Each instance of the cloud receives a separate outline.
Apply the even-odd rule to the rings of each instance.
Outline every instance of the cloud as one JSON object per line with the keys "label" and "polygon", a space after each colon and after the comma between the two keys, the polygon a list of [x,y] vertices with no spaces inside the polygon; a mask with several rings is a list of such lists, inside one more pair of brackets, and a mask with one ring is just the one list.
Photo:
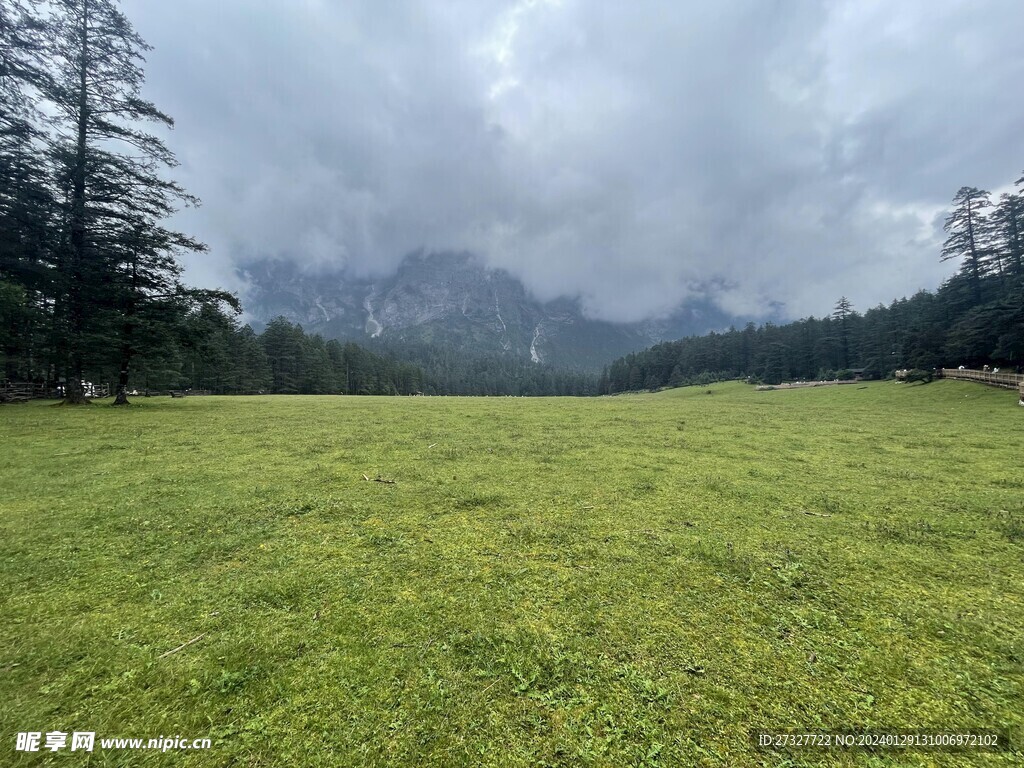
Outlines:
{"label": "cloud", "polygon": [[780,301],[790,316],[826,313],[841,294],[862,308],[939,283],[950,267],[938,262],[941,212],[960,185],[1002,186],[1024,167],[1024,104],[1016,96],[1024,68],[1014,32],[1024,23],[1024,7],[1014,0],[979,3],[846,2],[586,3],[582,0],[422,3],[240,0],[126,1],[123,8],[150,44],[147,95],[178,120],[170,141],[183,163],[176,177],[206,203],[178,222],[211,245],[211,254],[188,260],[188,275],[197,282],[231,284],[235,262],[265,256],[296,260],[314,270],[343,264],[360,275],[385,274],[413,249],[468,249],[519,276],[540,299],[575,294],[594,317],[628,321],[669,311],[690,296],[708,296],[735,314],[765,315]]}

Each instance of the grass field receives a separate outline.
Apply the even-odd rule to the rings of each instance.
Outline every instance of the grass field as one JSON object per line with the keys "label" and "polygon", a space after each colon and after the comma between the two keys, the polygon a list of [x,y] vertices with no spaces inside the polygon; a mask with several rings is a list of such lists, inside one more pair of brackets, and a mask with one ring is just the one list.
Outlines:
{"label": "grass field", "polygon": [[[60,408],[41,403],[0,407],[0,765],[349,766],[542,766],[1015,765],[1024,755],[1024,418],[1012,392],[944,380],[924,387],[890,383],[765,393],[737,384],[601,399],[263,397],[138,400],[133,408]],[[760,750],[749,738],[754,729],[1009,731],[1016,752]],[[210,751],[116,751],[15,753],[17,731],[95,731],[99,737],[210,737]]]}

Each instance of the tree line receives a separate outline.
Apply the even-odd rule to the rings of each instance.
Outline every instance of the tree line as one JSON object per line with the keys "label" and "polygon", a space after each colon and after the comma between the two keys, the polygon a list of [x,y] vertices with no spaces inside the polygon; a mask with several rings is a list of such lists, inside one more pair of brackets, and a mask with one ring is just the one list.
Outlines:
{"label": "tree line", "polygon": [[379,341],[372,348],[387,356],[417,365],[423,372],[423,391],[428,394],[439,394],[485,396],[592,396],[598,394],[598,379],[595,373],[558,368],[545,364],[537,364],[509,354],[482,354],[468,355],[452,345],[425,344],[397,341]]}
{"label": "tree line", "polygon": [[182,315],[177,324],[165,326],[169,333],[156,343],[149,344],[135,358],[132,386],[139,392],[190,389],[220,394],[486,395],[596,395],[596,375],[562,371],[546,366],[538,366],[503,355],[468,357],[453,348],[397,342],[379,342],[371,350],[352,342],[344,342],[306,333],[302,327],[281,316],[270,321],[260,334],[247,325],[240,325],[233,314],[211,306],[203,306]]}
{"label": "tree line", "polygon": [[783,325],[767,323],[663,343],[616,360],[602,372],[598,389],[603,394],[706,383],[742,377],[773,384],[786,380],[846,378],[854,368],[864,378],[880,378],[902,368],[930,369],[963,365],[977,369],[988,363],[1018,371],[1024,363],[1024,199],[1024,177],[1016,182],[1018,192],[1004,193],[995,204],[990,193],[971,186],[960,188],[943,226],[947,235],[939,258],[959,262],[958,271],[935,292],[925,291],[858,313],[846,297],[839,299],[830,317],[810,317]]}
{"label": "tree line", "polygon": [[206,391],[215,394],[323,394],[406,395],[422,392],[425,376],[420,368],[375,354],[354,343],[344,343],[305,333],[301,327],[282,318],[273,319],[259,335],[248,325],[239,325],[235,317],[214,307],[205,306],[182,317],[175,337],[166,339],[163,344],[148,347],[137,358],[133,385],[138,392],[186,389]]}

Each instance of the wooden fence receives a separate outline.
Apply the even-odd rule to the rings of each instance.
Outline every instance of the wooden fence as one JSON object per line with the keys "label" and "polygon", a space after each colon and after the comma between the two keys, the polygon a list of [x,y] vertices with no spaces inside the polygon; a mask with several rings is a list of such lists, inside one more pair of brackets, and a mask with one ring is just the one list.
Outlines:
{"label": "wooden fence", "polygon": [[5,382],[0,383],[0,402],[24,402],[31,399],[53,398],[57,396],[55,390],[43,384],[20,382]]}
{"label": "wooden fence", "polygon": [[963,369],[940,368],[942,378],[969,380],[1020,391],[1020,387],[1024,384],[1024,375],[1008,372],[999,372]]}
{"label": "wooden fence", "polygon": [[[25,402],[32,399],[59,399],[64,397],[63,389],[56,386],[36,383],[2,381],[0,385],[0,402]],[[205,389],[192,389],[188,390],[129,390],[129,396],[165,396],[173,394],[177,396],[209,396],[213,394],[211,390]],[[94,399],[107,398],[113,395],[115,388],[109,384],[86,383],[85,388],[86,397]]]}
{"label": "wooden fence", "polygon": [[[61,388],[45,384],[26,382],[5,382],[0,382],[0,402],[25,402],[32,399],[61,399],[65,394]],[[105,398],[110,396],[112,391],[109,384],[103,384],[85,383],[85,395],[90,398]]]}
{"label": "wooden fence", "polygon": [[20,382],[13,382],[5,381],[0,386],[0,402],[24,402],[32,399],[36,397],[45,397],[47,389],[42,385]]}

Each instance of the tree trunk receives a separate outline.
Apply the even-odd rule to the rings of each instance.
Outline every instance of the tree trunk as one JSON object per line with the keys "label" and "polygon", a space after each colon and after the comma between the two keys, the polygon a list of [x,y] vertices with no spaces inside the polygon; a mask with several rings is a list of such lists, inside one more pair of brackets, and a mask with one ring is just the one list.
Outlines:
{"label": "tree trunk", "polygon": [[113,405],[128,405],[127,393],[130,365],[135,352],[133,344],[136,319],[136,293],[139,289],[138,262],[138,251],[133,251],[130,266],[130,292],[124,308],[124,319],[121,339],[119,377],[116,397]]}
{"label": "tree trunk", "polygon": [[71,405],[86,405],[90,403],[85,394],[83,380],[80,373],[70,376],[65,391],[64,404]]}
{"label": "tree trunk", "polygon": [[967,218],[970,254],[968,260],[970,269],[969,274],[975,303],[981,303],[981,256],[976,241],[974,221],[974,212],[971,205],[971,201],[967,200]]}
{"label": "tree trunk", "polygon": [[112,404],[113,406],[128,405],[130,404],[127,398],[127,392],[128,372],[127,368],[123,364],[119,374],[119,379],[117,389],[117,393],[114,401]]}
{"label": "tree trunk", "polygon": [[70,227],[70,288],[68,296],[68,306],[70,346],[70,369],[64,403],[72,405],[87,404],[83,384],[83,361],[84,303],[82,283],[84,269],[86,216],[86,167],[88,112],[87,72],[89,47],[89,9],[86,1],[81,18],[81,46],[80,50],[76,156],[73,173]]}
{"label": "tree trunk", "polygon": [[129,321],[124,324],[121,351],[121,358],[116,398],[112,405],[116,406],[129,404],[127,397],[127,388],[129,376],[129,369],[132,356],[132,346],[133,324]]}

